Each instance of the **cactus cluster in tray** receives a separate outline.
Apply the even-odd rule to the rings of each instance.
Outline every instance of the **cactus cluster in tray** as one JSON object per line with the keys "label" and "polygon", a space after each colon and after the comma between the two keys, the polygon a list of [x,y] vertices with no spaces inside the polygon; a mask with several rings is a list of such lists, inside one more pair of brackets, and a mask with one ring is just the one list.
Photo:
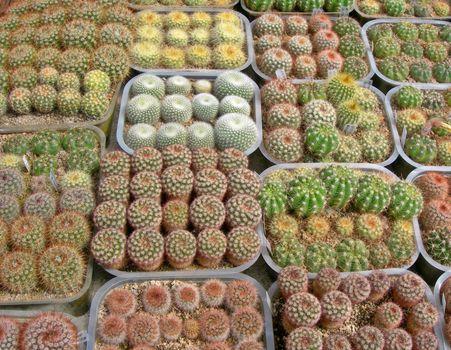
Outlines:
{"label": "cactus cluster in tray", "polygon": [[423,206],[422,192],[413,185],[403,181],[394,181],[383,173],[362,171],[337,165],[329,165],[318,169],[304,168],[300,167],[293,170],[277,169],[266,175],[263,186],[258,197],[265,217],[265,229],[273,260],[280,267],[291,265],[304,266],[310,272],[317,272],[323,267],[337,268],[342,271],[360,271],[402,266],[409,260],[416,249],[411,218],[420,214]]}
{"label": "cactus cluster in tray", "polygon": [[356,8],[366,15],[372,18],[383,17],[407,17],[430,18],[437,19],[441,17],[446,17],[450,16],[450,8],[449,3],[445,0],[422,1],[402,0],[356,0]]}
{"label": "cactus cluster in tray", "polygon": [[184,349],[226,350],[243,349],[264,350],[263,340],[265,329],[262,307],[259,292],[253,283],[247,280],[232,279],[225,281],[218,279],[205,279],[200,281],[182,280],[162,280],[125,283],[107,292],[101,303],[97,321],[96,332],[94,341],[97,347],[105,348],[138,349],[176,347]]}
{"label": "cactus cluster in tray", "polygon": [[423,212],[419,219],[424,247],[429,255],[436,261],[441,264],[447,266],[451,266],[451,226],[450,183],[450,175],[445,173],[433,172],[427,172],[415,180],[414,184],[422,191],[425,203]]}
{"label": "cactus cluster in tray", "polygon": [[289,266],[281,271],[277,279],[278,289],[272,300],[276,349],[281,350],[328,349],[384,350],[389,349],[437,349],[440,339],[434,334],[434,326],[438,323],[439,311],[426,297],[426,283],[418,276],[409,272],[396,276],[389,276],[381,271],[373,271],[367,277],[360,274],[352,274],[342,278],[336,270],[324,267],[312,281],[308,280],[307,272],[298,266]]}
{"label": "cactus cluster in tray", "polygon": [[316,14],[308,18],[297,15],[283,17],[276,14],[264,14],[253,22],[254,49],[256,56],[256,64],[260,71],[267,76],[275,78],[277,71],[281,71],[290,79],[325,79],[333,73],[344,71],[359,80],[364,78],[369,72],[369,65],[367,59],[367,55],[361,35],[361,27],[357,21],[349,17],[341,17],[337,19],[333,19],[323,14]]}
{"label": "cactus cluster in tray", "polygon": [[111,6],[95,2],[76,1],[68,3],[48,1],[39,8],[24,0],[19,0],[0,17],[0,120],[3,125],[20,125],[71,122],[91,121],[101,119],[109,107],[116,85],[129,74],[129,61],[128,48],[132,45],[134,35],[133,22],[126,22],[134,17],[124,3]]}
{"label": "cactus cluster in tray", "polygon": [[349,74],[339,73],[324,83],[318,82],[304,82],[300,84],[293,84],[287,79],[275,79],[265,84],[262,89],[263,129],[263,144],[269,156],[279,162],[325,162],[329,161],[355,163],[362,162],[379,163],[388,159],[392,153],[394,147],[391,133],[389,130],[382,101],[370,88],[359,85]]}
{"label": "cactus cluster in tray", "polygon": [[444,320],[445,320],[443,332],[445,339],[445,343],[451,344],[451,278],[448,277],[444,282],[440,291],[442,302],[444,299],[445,303],[441,305],[443,306]]}
{"label": "cactus cluster in tray", "polygon": [[265,12],[283,12],[281,13],[293,12],[312,13],[319,10],[336,13],[341,11],[348,12],[352,10],[353,4],[353,0],[276,0],[272,1],[266,0],[245,0],[245,4],[249,10],[262,14]]}
{"label": "cactus cluster in tray", "polygon": [[451,111],[451,91],[447,90],[419,89],[413,86],[403,86],[394,93],[391,99],[391,106],[393,110],[400,138],[405,132],[406,136],[403,145],[404,151],[413,161],[425,165],[451,166],[451,133],[448,127],[450,119],[449,118]]}
{"label": "cactus cluster in tray", "polygon": [[94,176],[99,167],[99,156],[100,146],[96,135],[92,130],[79,128],[61,132],[50,130],[45,130],[30,134],[11,134],[0,138],[0,249],[2,256],[0,267],[0,285],[6,292],[1,299],[31,300],[51,297],[58,298],[76,294],[84,283],[87,266],[87,258],[86,249],[91,237],[90,215],[95,208],[95,196],[93,190]]}
{"label": "cactus cluster in tray", "polygon": [[256,198],[260,190],[260,180],[257,174],[247,168],[249,160],[240,150],[229,148],[217,153],[214,148],[201,148],[191,151],[185,146],[176,144],[166,147],[161,152],[151,147],[140,147],[131,157],[120,151],[109,152],[101,161],[102,178],[98,190],[100,203],[94,211],[93,218],[97,232],[91,243],[91,252],[98,263],[106,268],[125,270],[153,271],[158,269],[217,268],[242,265],[254,259],[260,253],[260,240],[256,230],[261,218],[261,208]]}
{"label": "cactus cluster in tray", "polygon": [[398,23],[383,23],[370,26],[366,33],[370,43],[376,65],[381,74],[394,81],[401,82],[447,84],[451,82],[451,62],[448,53],[451,39],[449,26],[427,23],[416,23],[401,19]]}
{"label": "cactus cluster in tray", "polygon": [[128,0],[131,5],[135,8],[143,8],[141,9],[156,8],[179,7],[181,6],[196,7],[231,7],[233,2],[234,1],[228,0]]}
{"label": "cactus cluster in tray", "polygon": [[166,13],[154,12],[149,10],[138,13],[135,18],[136,30],[136,39],[131,49],[131,56],[132,64],[143,69],[211,69],[225,70],[237,68],[244,65],[247,60],[247,44],[246,31],[241,18],[233,11],[216,12],[212,14],[200,11],[191,13],[180,11],[174,11]]}
{"label": "cactus cluster in tray", "polygon": [[0,316],[0,348],[11,350],[51,349],[75,350],[79,349],[79,336],[77,326],[64,314],[56,312],[40,312],[35,315],[30,317],[8,316],[4,315]]}
{"label": "cactus cluster in tray", "polygon": [[214,81],[204,80],[193,80],[177,75],[165,79],[149,74],[142,74],[133,83],[130,90],[130,99],[127,103],[126,112],[125,142],[130,148],[135,149],[145,146],[155,147],[161,150],[170,145],[180,145],[187,146],[191,151],[204,147],[216,148],[222,150],[232,147],[244,151],[255,145],[258,140],[258,132],[254,117],[255,112],[252,106],[254,95],[254,84],[251,79],[241,72],[227,71],[218,76]]}

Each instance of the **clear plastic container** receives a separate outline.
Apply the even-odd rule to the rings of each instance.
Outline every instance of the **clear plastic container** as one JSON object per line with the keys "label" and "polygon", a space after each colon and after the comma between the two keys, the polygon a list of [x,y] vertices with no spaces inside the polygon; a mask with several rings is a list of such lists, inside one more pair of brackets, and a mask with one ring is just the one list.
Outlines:
{"label": "clear plastic container", "polygon": [[[449,271],[451,268],[451,266],[446,266],[439,263],[434,260],[427,252],[424,246],[422,238],[421,229],[418,220],[414,224],[414,229],[416,237],[418,249],[421,255],[426,261],[428,266],[424,267],[425,269],[425,275],[429,275],[430,271],[435,274],[440,274],[445,271]],[[449,169],[444,169],[444,167],[421,167],[411,172],[406,179],[409,182],[413,183],[422,176],[429,172],[439,172],[451,176],[451,167],[446,167]]]}
{"label": "clear plastic container", "polygon": [[212,6],[208,7],[204,5],[205,6],[189,6],[183,5],[169,6],[165,6],[160,4],[146,5],[140,5],[134,4],[129,1],[128,2],[128,7],[133,10],[136,11],[148,10],[161,9],[165,9],[182,10],[190,8],[195,9],[199,11],[207,11],[211,9],[233,9],[239,2],[239,0],[233,0],[233,2],[225,6]]}
{"label": "clear plastic container", "polygon": [[[415,83],[404,81],[396,81],[389,78],[382,74],[377,67],[375,58],[373,54],[372,47],[367,35],[367,32],[369,28],[375,25],[382,24],[393,24],[398,23],[402,20],[398,18],[399,19],[378,19],[371,21],[367,23],[362,27],[363,33],[363,38],[365,45],[367,48],[370,65],[372,70],[381,81],[383,85],[391,87],[396,86],[409,84],[419,88],[435,88],[440,87],[449,88],[451,87],[451,83],[421,83],[415,82]],[[430,20],[414,19],[401,19],[405,22],[410,22],[416,24],[431,24],[439,26],[450,26],[449,22],[443,21]]]}
{"label": "clear plastic container", "polygon": [[117,277],[109,281],[100,288],[95,295],[92,301],[90,310],[88,332],[89,339],[88,343],[87,350],[94,350],[96,341],[96,330],[97,326],[99,309],[104,298],[109,291],[124,284],[131,283],[138,283],[153,280],[165,281],[168,280],[177,280],[198,282],[202,282],[214,278],[219,279],[226,283],[236,280],[245,280],[250,282],[257,288],[261,303],[261,308],[263,312],[264,324],[264,330],[263,339],[266,346],[266,350],[274,350],[274,342],[272,322],[272,317],[266,291],[256,280],[243,274],[230,274],[218,277],[214,272],[207,272],[202,275],[196,276],[180,276],[170,275],[162,277],[158,277],[148,278],[140,276]]}
{"label": "clear plastic container", "polygon": [[[252,67],[258,76],[265,80],[269,80],[274,79],[261,71],[257,64],[256,59],[254,41],[252,45],[253,55],[254,58],[252,62]],[[365,59],[368,65],[369,73],[360,81],[369,81],[374,74],[374,72],[370,63],[368,51],[365,56]],[[304,79],[289,79],[293,83],[297,83],[306,82],[312,80]],[[256,19],[250,23],[252,34],[256,23]],[[330,18],[334,23],[339,17],[335,16],[331,16]],[[360,31],[360,36],[363,40],[363,30],[361,26]],[[323,81],[328,79],[313,79],[313,81]],[[290,17],[289,15],[284,15],[281,17],[285,18]],[[292,13],[291,15],[297,14],[299,13]],[[312,16],[310,13],[308,17]],[[241,0],[242,2],[245,0]],[[328,14],[330,13],[325,13]],[[253,39],[253,34],[252,37]]]}
{"label": "clear plastic container", "polygon": [[445,272],[437,279],[434,289],[434,296],[436,305],[440,313],[439,326],[443,336],[444,348],[447,350],[451,349],[451,344],[447,340],[444,335],[445,319],[445,301],[441,293],[441,290],[444,284],[451,276],[451,270],[447,269],[449,270]]}
{"label": "clear plastic container", "polygon": [[[141,74],[128,81],[123,90],[116,134],[116,138],[119,145],[122,150],[131,155],[134,153],[134,150],[127,146],[124,139],[124,130],[126,119],[126,107],[129,100],[130,89],[132,85],[142,74]],[[248,149],[244,153],[248,155],[252,154],[257,149],[261,143],[262,137],[262,130],[261,103],[260,90],[255,82],[253,82],[254,88],[254,97],[251,106],[252,108],[251,115],[256,123],[258,132],[257,141]],[[206,79],[214,82],[215,78],[208,75],[197,73],[197,74],[186,76],[184,73],[176,75],[181,75],[193,80]],[[166,73],[156,72],[158,73],[151,73],[162,78],[168,78],[176,74],[165,72]]]}
{"label": "clear plastic container", "polygon": [[[438,323],[434,328],[434,332],[438,340],[438,350],[446,350],[444,343],[443,332],[442,334],[442,329]],[[272,308],[272,300],[275,298],[280,296],[280,293],[278,285],[276,280],[271,286],[268,291],[268,296],[270,300],[270,304]],[[439,305],[434,298],[434,295],[427,283],[423,280],[425,287],[427,301],[435,306],[440,309]],[[389,270],[383,270],[390,276],[395,276],[402,275],[408,272],[411,272],[404,269],[393,269]],[[357,272],[367,276],[370,274],[370,271],[363,272]],[[351,273],[344,273],[343,277],[348,275]],[[309,276],[309,280],[313,278]]]}
{"label": "clear plastic container", "polygon": [[[362,81],[358,82],[359,86],[369,87],[367,88],[373,92],[377,95],[382,106],[387,128],[391,135],[393,142],[393,150],[389,158],[382,162],[377,164],[378,166],[386,167],[393,163],[397,159],[398,155],[396,144],[396,138],[397,132],[396,127],[393,122],[393,118],[391,118],[386,106],[385,102],[385,97],[383,93],[379,90],[371,85],[370,85]],[[266,159],[275,164],[285,164],[280,161],[273,158],[267,151],[263,139],[260,144],[259,149]],[[262,128],[264,128],[261,119],[258,125],[262,125]],[[263,111],[260,116],[263,120]]]}
{"label": "clear plastic container", "polygon": [[[386,94],[385,101],[385,108],[389,116],[395,131],[393,134],[395,143],[396,149],[403,161],[409,165],[411,169],[425,167],[425,165],[416,162],[409,157],[404,151],[403,145],[401,142],[401,137],[396,126],[395,114],[394,109],[392,106],[392,98],[394,95],[402,86],[398,86],[393,88]],[[416,87],[422,90],[444,90],[448,89],[444,86],[436,86],[432,88],[431,87],[427,88],[423,87]],[[451,166],[436,166],[432,168],[447,169],[451,171]],[[408,85],[414,85],[413,83]]]}
{"label": "clear plastic container", "polygon": [[[33,317],[47,311],[39,310],[30,310],[26,311],[20,310],[0,310],[0,316],[10,317],[16,320],[17,322],[22,323]],[[78,333],[78,341],[79,345],[78,350],[86,350],[87,334],[84,324],[83,320],[83,316],[77,318],[69,314],[65,313],[57,312],[60,314],[70,319],[73,324],[77,327]]]}
{"label": "clear plastic container", "polygon": [[100,119],[89,121],[80,122],[72,123],[64,123],[64,117],[62,117],[62,122],[57,124],[32,124],[24,125],[8,126],[4,126],[0,125],[0,134],[18,133],[27,132],[33,132],[37,130],[52,128],[54,129],[63,130],[76,127],[88,127],[93,126],[97,127],[103,131],[103,133],[108,134],[111,126],[118,98],[121,88],[122,83],[119,83],[116,87],[107,110]]}
{"label": "clear plastic container", "polygon": [[[233,70],[242,71],[249,67],[254,58],[253,56],[252,43],[252,39],[249,21],[244,15],[238,12],[226,9],[209,8],[205,9],[189,7],[190,8],[178,8],[177,11],[184,12],[190,14],[202,11],[212,15],[224,12],[231,12],[240,18],[245,34],[245,51],[247,56],[247,60],[242,66],[234,68]],[[131,67],[138,72],[143,72],[157,74],[180,75],[188,77],[198,76],[200,73],[206,77],[215,77],[222,72],[231,69],[212,69],[190,68],[175,69],[155,68],[154,69],[146,68],[131,64]],[[161,9],[155,8],[157,9],[145,10],[138,13],[151,12],[166,14],[176,10],[167,8]]]}
{"label": "clear plastic container", "polygon": [[[278,169],[285,169],[308,168],[317,169],[333,164],[339,165],[367,172],[374,172],[382,173],[391,177],[395,180],[399,180],[399,178],[393,173],[387,169],[379,165],[369,164],[338,163],[293,163],[291,164],[281,164],[275,165],[267,169],[260,174],[262,181],[270,173]],[[283,268],[276,264],[272,257],[270,243],[266,237],[264,225],[257,227],[262,230],[261,235],[263,240],[262,255],[265,261],[274,272],[278,274]],[[412,255],[409,263],[401,267],[403,269],[408,269],[413,265],[419,256],[418,243],[416,236],[415,238],[415,245],[416,249]],[[399,270],[399,268],[388,268],[382,270],[387,273]],[[418,225],[417,217],[413,217],[412,222],[413,226]],[[308,273],[309,278],[315,278],[318,273]],[[359,271],[359,273],[368,273],[372,270],[367,271]],[[341,274],[345,275],[350,272],[341,272]]]}
{"label": "clear plastic container", "polygon": [[[58,298],[53,295],[49,294],[46,298],[26,299],[15,298],[11,300],[7,300],[0,296],[0,305],[6,305],[10,306],[15,305],[26,305],[49,304],[58,304],[69,303],[74,301],[82,297],[88,290],[90,286],[92,281],[93,269],[93,258],[89,256],[86,270],[86,274],[84,283],[80,290],[75,294],[71,296],[67,297],[62,297]],[[98,138],[100,146],[100,156],[105,152],[105,146],[106,140],[105,135],[102,130],[94,126],[87,126],[84,128],[91,130],[95,132]],[[64,130],[71,129],[66,126],[56,126],[45,127],[43,126],[34,130],[36,131],[40,129]],[[22,133],[22,131],[16,131],[16,133]]]}
{"label": "clear plastic container", "polygon": [[[290,12],[281,12],[271,8],[270,10],[262,12],[263,11],[254,11],[248,8],[245,0],[240,0],[240,4],[244,11],[248,13],[251,17],[258,17],[264,14],[268,13],[272,13],[282,15],[312,15],[313,12],[300,12],[296,11]],[[327,15],[340,15],[345,14],[347,15],[352,12],[355,7],[355,1],[349,8],[345,8],[340,12],[324,12],[323,9],[319,9],[320,11],[318,12],[321,12]]]}

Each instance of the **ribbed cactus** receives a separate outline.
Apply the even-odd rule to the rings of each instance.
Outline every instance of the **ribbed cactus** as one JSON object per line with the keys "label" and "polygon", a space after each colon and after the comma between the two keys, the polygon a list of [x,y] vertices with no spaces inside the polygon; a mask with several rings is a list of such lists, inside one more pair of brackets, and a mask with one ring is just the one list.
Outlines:
{"label": "ribbed cactus", "polygon": [[341,209],[345,207],[353,197],[357,187],[358,181],[357,177],[353,170],[345,167],[337,166],[329,166],[322,169],[319,174],[322,180],[326,186],[328,191],[328,205],[337,209]]}
{"label": "ribbed cactus", "polygon": [[321,212],[325,206],[326,202],[327,189],[323,183],[318,178],[303,176],[299,176],[290,183],[289,193],[288,194],[291,208],[294,209],[299,216],[309,216],[313,214]]}

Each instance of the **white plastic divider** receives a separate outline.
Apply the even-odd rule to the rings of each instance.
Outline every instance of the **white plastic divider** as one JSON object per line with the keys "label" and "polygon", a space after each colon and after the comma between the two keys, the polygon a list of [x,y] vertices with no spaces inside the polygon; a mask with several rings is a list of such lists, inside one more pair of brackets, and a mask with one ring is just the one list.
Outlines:
{"label": "white plastic divider", "polygon": [[[136,76],[128,81],[123,90],[121,101],[117,127],[116,132],[116,139],[121,149],[132,156],[135,151],[128,146],[127,145],[124,138],[124,131],[126,119],[126,110],[127,104],[130,98],[130,88],[137,79],[147,73],[143,73]],[[257,126],[257,140],[253,145],[244,152],[247,155],[252,154],[260,145],[262,141],[262,132],[261,99],[260,90],[256,83],[252,80],[254,88],[254,97],[251,103],[252,110],[251,111],[251,115]],[[215,77],[198,72],[195,74],[187,75],[183,73],[155,72],[150,74],[152,74],[162,78],[168,78],[175,75],[181,75],[193,80],[198,80],[202,79],[207,80],[214,81]]]}
{"label": "white plastic divider", "polygon": [[[387,169],[379,165],[371,164],[341,163],[292,163],[288,164],[278,164],[270,167],[261,173],[260,176],[262,180],[270,173],[278,169],[286,169],[307,168],[318,169],[332,164],[369,172],[380,172],[393,178],[393,180],[400,180],[399,177]],[[274,262],[270,250],[269,242],[266,237],[264,225],[260,225],[258,229],[262,230],[261,235],[263,241],[262,250],[262,255],[265,261],[272,270],[278,273],[283,269]],[[413,265],[419,256],[418,243],[416,236],[415,237],[415,243],[416,251],[411,255],[410,263],[398,268],[393,268],[381,269],[385,272],[390,274],[401,269],[408,269]],[[412,222],[413,226],[418,225],[417,217],[413,217]],[[318,273],[308,273],[309,278],[315,278]],[[367,271],[355,271],[361,273],[370,273],[371,269]],[[350,272],[341,272],[342,276],[347,274]]]}
{"label": "white plastic divider", "polygon": [[[256,19],[250,23],[252,38],[252,48],[254,60],[253,58],[252,63],[252,67],[256,74],[262,78],[267,81],[275,78],[276,77],[271,77],[264,73],[258,66],[256,59],[257,55],[255,51],[255,47],[254,43],[253,32],[256,22]],[[371,66],[368,52],[367,53],[367,49],[365,56],[369,71],[367,75],[359,81],[366,81],[370,80],[374,73]],[[323,79],[301,79],[295,78],[290,80],[291,82],[298,84],[303,82],[314,81],[320,82],[327,80],[327,78]],[[359,33],[363,41],[363,32],[363,27],[360,27]],[[335,16],[330,16],[331,21],[335,22],[339,17]],[[283,15],[282,18],[286,18],[290,17],[290,15]],[[294,13],[291,15],[298,15],[298,13]],[[312,17],[312,14],[309,14],[308,17]]]}
{"label": "white plastic divider", "polygon": [[[418,220],[414,224],[414,229],[416,237],[417,245],[418,249],[420,253],[429,264],[436,269],[442,271],[449,271],[451,268],[451,266],[446,266],[439,263],[434,260],[428,253],[424,246],[422,237],[421,230]],[[439,172],[447,175],[451,177],[451,167],[447,167],[450,169],[443,169],[443,167],[421,167],[411,172],[406,179],[408,182],[412,183],[429,172]]]}
{"label": "white plastic divider", "polygon": [[[202,11],[212,15],[224,12],[231,12],[240,18],[245,34],[245,44],[247,59],[243,65],[239,67],[233,68],[233,70],[240,71],[244,70],[251,65],[253,60],[252,39],[249,20],[242,14],[236,11],[226,9],[208,8],[201,9],[190,7],[182,8],[175,9],[169,8],[149,9],[141,11],[135,14],[136,16],[145,12],[153,12],[163,14],[167,14],[176,10],[190,14]],[[188,77],[198,76],[200,74],[211,77],[215,77],[219,74],[229,69],[210,69],[192,68],[188,69],[184,68],[180,69],[175,69],[155,68],[153,69],[141,67],[137,65],[131,64],[131,68],[139,72],[143,72],[157,74],[182,75]]]}
{"label": "white plastic divider", "polygon": [[[369,87],[366,82],[358,81],[359,86],[367,86],[370,91],[374,92],[379,99],[383,108],[384,116],[387,125],[387,129],[389,130],[391,137],[393,141],[393,149],[392,153],[389,158],[380,163],[374,164],[372,165],[378,165],[384,167],[386,167],[391,164],[397,159],[398,155],[396,144],[396,138],[397,132],[396,127],[393,122],[393,118],[390,116],[385,103],[385,96],[380,90],[376,88],[371,85]],[[259,148],[264,157],[274,164],[284,164],[284,163],[272,157],[268,152],[264,144],[264,139],[262,138]],[[261,125],[263,130],[264,126],[262,122],[263,118],[263,109],[260,114],[261,119],[257,125]],[[344,163],[338,163],[341,164],[346,164]],[[361,164],[366,164],[364,163],[358,163]],[[294,162],[290,164],[295,164]],[[262,130],[261,134],[263,134]]]}
{"label": "white plastic divider", "polygon": [[[444,339],[441,326],[442,325],[438,324],[434,327],[434,332],[438,340],[439,345],[438,348],[440,350],[448,350],[449,348],[444,346]],[[423,279],[422,279],[424,283],[427,301],[435,306],[440,309],[439,305],[435,297],[434,299],[434,294],[431,289]],[[270,300],[271,309],[272,311],[272,301],[274,298],[279,296],[279,288],[276,280],[271,286],[268,290],[268,296]],[[385,273],[390,276],[396,276],[401,275],[407,273],[414,273],[409,270],[401,268],[396,269],[384,270]],[[362,272],[352,272],[344,273],[342,277],[346,276],[350,274],[357,273],[367,276],[372,272],[370,271],[366,271]],[[308,279],[313,279],[310,275]]]}
{"label": "white plastic divider", "polygon": [[[375,25],[382,24],[392,24],[399,23],[401,19],[387,18],[382,19],[378,19],[368,22],[362,27],[363,33],[363,39],[368,52],[369,62],[370,62],[372,71],[384,82],[389,85],[394,86],[409,84],[421,88],[435,88],[443,86],[445,88],[451,88],[451,83],[416,83],[396,81],[389,78],[380,72],[377,66],[376,61],[371,48],[371,44],[368,38],[367,32],[369,28]],[[404,19],[403,17],[402,21],[409,22],[416,24],[431,24],[439,26],[450,26],[449,22],[436,20],[416,19]]]}
{"label": "white plastic divider", "polygon": [[439,325],[443,338],[444,348],[447,350],[451,349],[451,345],[445,337],[444,328],[445,330],[445,304],[442,302],[444,301],[441,292],[441,290],[444,284],[451,276],[451,269],[449,269],[441,275],[436,282],[434,289],[434,296],[435,302],[440,314]]}
{"label": "white plastic divider", "polygon": [[257,289],[261,304],[261,309],[263,313],[264,323],[264,332],[263,336],[266,350],[275,350],[272,322],[272,316],[268,302],[268,296],[266,291],[257,280],[243,274],[231,274],[219,276],[214,272],[208,272],[198,276],[174,275],[163,276],[148,278],[150,277],[137,276],[117,277],[109,281],[100,288],[95,295],[92,301],[89,315],[88,340],[87,350],[94,350],[96,342],[96,333],[98,318],[98,312],[101,304],[104,298],[109,291],[124,284],[145,282],[150,280],[155,281],[179,280],[197,282],[202,282],[212,278],[219,279],[227,283],[236,280],[245,280],[253,284]]}
{"label": "white plastic divider", "polygon": [[[413,160],[405,153],[403,145],[401,142],[401,136],[396,126],[396,118],[394,110],[392,106],[392,98],[396,92],[404,86],[414,86],[414,84],[402,84],[404,85],[397,86],[388,91],[385,97],[385,108],[391,120],[395,130],[393,134],[396,148],[398,153],[406,163],[410,165],[415,168],[425,167],[425,165],[418,163]],[[440,91],[448,89],[444,86],[437,86],[429,88],[420,87],[416,86],[421,90],[438,90]],[[451,172],[451,166],[437,166],[433,168],[440,168]]]}
{"label": "white plastic divider", "polygon": [[[73,324],[77,327],[78,333],[78,350],[85,350],[89,338],[85,328],[83,320],[84,316],[79,317],[75,317],[69,314],[61,312],[55,312],[69,318]],[[44,312],[54,312],[51,310],[26,310],[28,311],[20,310],[8,310],[10,309],[5,310],[1,309],[0,312],[0,316],[13,318],[14,319],[21,323],[27,321],[27,320]]]}

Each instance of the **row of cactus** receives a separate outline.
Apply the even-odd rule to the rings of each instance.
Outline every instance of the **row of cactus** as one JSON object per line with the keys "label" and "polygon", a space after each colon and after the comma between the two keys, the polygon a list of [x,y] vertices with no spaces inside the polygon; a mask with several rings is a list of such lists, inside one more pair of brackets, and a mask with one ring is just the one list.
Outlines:
{"label": "row of cactus", "polygon": [[439,341],[434,333],[434,326],[438,323],[439,313],[435,305],[426,300],[426,283],[418,276],[410,272],[394,277],[389,276],[381,271],[374,271],[367,277],[360,274],[351,274],[343,279],[336,270],[329,268],[322,269],[310,284],[306,271],[301,268],[291,266],[282,270],[277,281],[281,297],[276,296],[273,302],[276,308],[274,317],[279,320],[276,327],[276,333],[283,335],[284,350],[320,349],[389,350],[432,350],[438,348]]}
{"label": "row of cactus", "polygon": [[448,344],[451,344],[451,279],[449,278],[448,278],[443,285],[440,291],[441,295],[442,295],[445,302],[443,305],[444,309],[443,310],[445,319],[444,330],[443,328],[443,333]]}
{"label": "row of cactus", "polygon": [[23,318],[4,316],[0,316],[0,348],[10,350],[54,349],[75,350],[79,349],[79,345],[78,330],[74,323],[66,315],[56,312],[42,312],[30,317]]}
{"label": "row of cactus", "polygon": [[177,6],[200,7],[228,7],[232,5],[232,0],[129,0],[130,4],[144,8],[153,8]]}
{"label": "row of cactus", "polygon": [[270,156],[280,162],[325,162],[329,161],[355,163],[361,162],[376,163],[382,162],[389,157],[393,149],[393,141],[385,118],[382,104],[378,96],[367,87],[359,86],[350,74],[340,73],[330,78],[326,83],[312,82],[306,82],[296,85],[285,79],[272,80],[262,87],[263,123],[263,145]]}
{"label": "row of cactus", "polygon": [[272,248],[272,256],[276,264],[282,267],[290,265],[304,266],[311,272],[317,272],[323,267],[337,267],[342,271],[361,271],[391,267],[400,267],[410,258],[415,250],[413,226],[410,219],[420,213],[424,202],[421,193],[414,185],[401,181],[388,183],[384,176],[376,173],[372,174],[336,165],[330,165],[317,170],[306,168],[300,168],[291,171],[282,169],[273,171],[265,177],[263,186],[258,197],[265,216],[266,232]]}
{"label": "row of cactus", "polygon": [[[106,154],[101,161],[102,179],[97,190],[100,203],[94,211],[93,218],[97,233],[91,243],[91,252],[98,263],[107,268],[126,269],[129,262],[138,270],[153,271],[161,268],[166,261],[174,269],[190,268],[195,263],[199,266],[210,268],[224,266],[225,261],[234,266],[242,265],[254,259],[260,253],[260,240],[256,230],[261,218],[261,209],[256,197],[260,190],[259,176],[247,168],[248,158],[238,150],[230,148],[218,154],[213,148],[200,148],[192,152],[184,145],[171,145],[160,151],[150,147],[139,148],[131,158],[125,153],[117,151]],[[132,232],[127,238],[126,232]]]}
{"label": "row of cactus", "polygon": [[0,115],[9,117],[14,125],[14,117],[18,115],[47,114],[56,113],[64,118],[76,116],[85,120],[97,120],[107,111],[112,95],[112,88],[128,75],[129,69],[128,47],[133,43],[133,15],[123,3],[110,7],[95,1],[76,1],[66,5],[49,1],[41,7],[32,7],[28,1],[19,1],[0,18]]}
{"label": "row of cactus", "polygon": [[257,67],[266,75],[274,78],[279,71],[283,71],[287,77],[301,79],[325,79],[330,75],[331,71],[348,73],[358,80],[364,78],[369,72],[367,60],[367,55],[361,35],[361,27],[357,21],[349,17],[341,17],[335,20],[324,14],[315,14],[307,20],[303,17],[298,15],[289,16],[284,18],[276,14],[266,14],[255,20],[253,30]]}
{"label": "row of cactus", "polygon": [[214,81],[204,80],[191,81],[183,76],[173,76],[165,80],[150,74],[144,74],[138,77],[132,84],[126,110],[125,142],[130,148],[135,149],[142,147],[155,147],[161,150],[170,145],[184,145],[193,150],[205,147],[222,150],[232,147],[244,152],[258,142],[258,131],[253,116],[251,104],[254,97],[254,84],[251,79],[241,72],[227,71],[218,76]]}
{"label": "row of cactus", "polygon": [[312,13],[316,11],[326,10],[328,12],[332,12],[351,11],[353,6],[353,0],[245,0],[245,3],[248,9],[255,12],[301,12]]}
{"label": "row of cactus", "polygon": [[188,350],[232,350],[232,345],[234,350],[263,350],[264,346],[261,339],[264,334],[264,323],[259,292],[253,284],[246,280],[233,280],[225,282],[218,279],[212,279],[201,282],[172,280],[152,282],[128,283],[109,291],[100,305],[108,312],[99,316],[96,332],[96,342],[108,348],[120,349],[151,349],[158,347],[170,347]]}
{"label": "row of cactus", "polygon": [[366,15],[373,17],[418,17],[422,18],[439,17],[448,17],[450,14],[450,7],[447,1],[439,0],[423,0],[419,1],[405,0],[358,0],[356,6],[360,11]]}
{"label": "row of cactus", "polygon": [[26,135],[11,136],[2,145],[3,152],[0,156],[0,251],[2,258],[0,265],[0,284],[7,292],[6,297],[13,295],[30,299],[37,298],[44,293],[54,296],[67,296],[78,292],[85,281],[87,256],[86,251],[91,235],[90,215],[95,207],[95,196],[93,190],[93,177],[99,166],[99,149],[97,137],[91,130],[81,129],[71,129],[63,134],[49,130],[39,132],[30,137]]}
{"label": "row of cactus", "polygon": [[451,112],[451,90],[421,90],[413,86],[403,86],[394,94],[391,102],[394,112],[399,135],[402,135],[405,129],[406,139],[403,146],[405,153],[415,162],[427,165],[438,165],[451,166],[451,134],[449,130],[445,128],[443,124],[449,123]]}
{"label": "row of cactus", "polygon": [[136,16],[136,39],[130,51],[132,63],[142,68],[153,69],[159,68],[174,69],[190,68],[205,69],[233,69],[244,65],[247,59],[246,46],[246,34],[241,18],[232,11],[218,13],[214,16],[204,12],[195,12],[191,14],[180,11],[174,11],[167,14],[144,11]]}
{"label": "row of cactus", "polygon": [[422,191],[425,202],[425,206],[419,221],[422,229],[422,237],[427,253],[436,261],[445,266],[451,266],[451,203],[450,176],[442,173],[428,172],[415,180],[414,184]]}
{"label": "row of cactus", "polygon": [[400,21],[394,24],[385,23],[374,25],[368,28],[367,33],[368,38],[372,45],[372,49],[379,71],[388,78],[400,82],[435,83],[451,83],[451,62],[448,54],[449,46],[451,42],[451,28],[447,26],[427,23],[419,24],[407,21]]}

